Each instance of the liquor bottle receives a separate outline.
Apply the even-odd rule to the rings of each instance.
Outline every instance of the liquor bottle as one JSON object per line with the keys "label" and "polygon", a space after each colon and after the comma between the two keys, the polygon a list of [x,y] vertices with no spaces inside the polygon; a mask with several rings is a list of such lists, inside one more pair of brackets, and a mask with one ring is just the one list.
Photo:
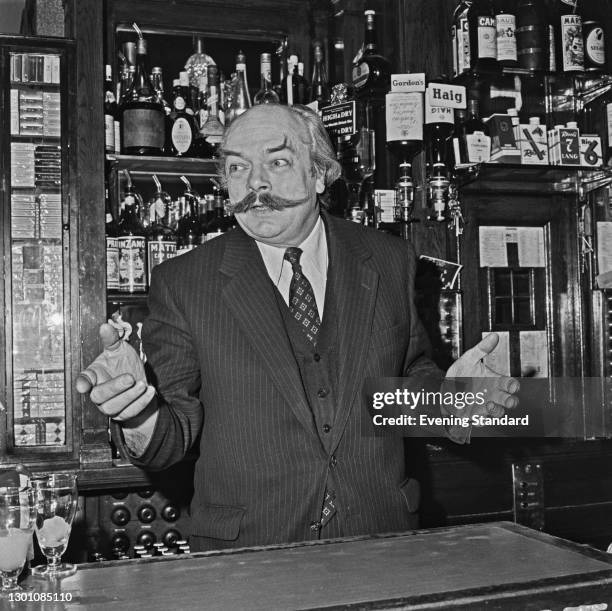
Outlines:
{"label": "liquor bottle", "polygon": [[284,104],[291,106],[295,103],[297,103],[297,84],[294,80],[294,75],[296,72],[296,68],[298,61],[298,56],[293,54],[287,60],[287,71],[281,82],[280,101]]}
{"label": "liquor bottle", "polygon": [[497,0],[497,5],[495,9],[495,13],[497,36],[497,59],[499,65],[506,66],[516,66],[518,58],[517,53],[516,26],[516,3],[512,0]]}
{"label": "liquor bottle", "polygon": [[490,138],[485,134],[486,129],[484,124],[479,115],[479,101],[476,99],[469,99],[467,120],[462,124],[462,132],[459,140],[460,156],[462,163],[477,163],[489,161],[490,155]]}
{"label": "liquor bottle", "polygon": [[170,155],[175,156],[192,156],[196,130],[194,122],[193,115],[187,112],[187,100],[189,83],[186,71],[181,73],[182,77],[179,81],[178,86],[174,86],[174,97],[172,103],[173,109],[169,116],[169,133]]}
{"label": "liquor bottle", "polygon": [[[454,128],[454,113],[452,108],[447,108],[434,106],[427,102],[425,106],[425,119],[424,134],[426,145],[428,169],[427,180],[429,187],[429,198],[433,203],[438,215],[437,220],[442,220],[440,212],[444,210],[446,193],[450,183],[448,176],[450,167],[448,158],[449,146],[449,141]],[[431,82],[445,82],[441,78]]]}
{"label": "liquor bottle", "polygon": [[184,204],[181,218],[179,219],[177,231],[177,256],[184,254],[197,247],[200,243],[200,226],[198,214],[198,197],[192,190],[190,182],[184,175],[179,178],[187,185],[183,196]]}
{"label": "liquor bottle", "polygon": [[352,69],[352,80],[358,99],[383,99],[390,87],[390,65],[388,60],[377,52],[377,37],[375,21],[375,11],[371,10],[364,11],[365,19],[364,47],[363,52],[357,56]]}
{"label": "liquor bottle", "polygon": [[218,116],[220,122],[225,126],[225,114],[227,106],[226,101],[226,96],[227,82],[224,74],[222,70],[219,74],[218,97],[218,107],[219,111]]}
{"label": "liquor bottle", "polygon": [[330,94],[326,68],[324,62],[323,47],[322,43],[318,41],[314,43],[314,63],[310,89],[309,103],[317,102],[319,110],[330,103]]}
{"label": "liquor bottle", "polygon": [[271,78],[271,53],[262,53],[260,57],[260,70],[261,78],[260,89],[255,95],[253,101],[255,105],[260,104],[275,103],[279,103],[279,97],[272,87]]}
{"label": "liquor bottle", "polygon": [[547,19],[541,0],[519,0],[517,11],[517,26],[516,31],[518,63],[520,67],[535,71],[540,70],[549,70],[550,65],[549,54],[549,36]]}
{"label": "liquor bottle", "polygon": [[578,0],[557,0],[556,12],[555,37],[557,70],[568,73],[572,72],[582,72],[584,69],[584,46],[582,24],[582,17],[578,10]]}
{"label": "liquor bottle", "polygon": [[593,6],[586,2],[583,11],[583,19],[584,55],[585,70],[589,72],[600,72],[604,69],[606,60],[605,36],[602,22],[598,17],[593,10]]}
{"label": "liquor bottle", "polygon": [[469,71],[471,67],[471,54],[470,35],[468,17],[468,12],[472,4],[472,0],[461,0],[454,13],[451,30],[453,61],[453,76],[456,77]]}
{"label": "liquor bottle", "polygon": [[247,109],[251,107],[251,100],[246,77],[246,58],[243,52],[239,51],[236,60],[236,76],[232,86],[232,97],[228,111],[226,114],[226,122],[229,123],[236,117],[244,113]]}
{"label": "liquor bottle", "polygon": [[122,152],[126,154],[147,155],[158,155],[163,152],[164,140],[164,111],[162,105],[158,101],[156,92],[151,82],[146,64],[147,52],[146,42],[138,29],[137,57],[135,73],[132,84],[126,95],[126,99],[122,106],[121,113],[122,128],[121,132]]}
{"label": "liquor bottle", "polygon": [[104,109],[105,131],[105,153],[116,153],[115,136],[119,124],[118,117],[118,111],[112,77],[112,69],[110,65],[105,65],[105,90]]}
{"label": "liquor bottle", "polygon": [[608,167],[612,166],[612,89],[609,90],[586,105],[583,111],[583,118],[581,128],[582,133],[596,134],[600,136],[602,143],[603,164]]}
{"label": "liquor bottle", "polygon": [[120,230],[112,212],[107,185],[105,185],[105,225],[106,247],[106,280],[107,290],[116,292],[119,288],[120,279],[119,272],[119,250],[118,239]]}
{"label": "liquor bottle", "polygon": [[475,72],[490,71],[494,71],[498,67],[497,58],[497,30],[495,14],[492,0],[474,0],[468,12],[468,20],[469,26],[471,67]]}
{"label": "liquor bottle", "polygon": [[208,93],[207,97],[208,107],[207,117],[206,121],[199,131],[196,141],[196,156],[204,158],[213,158],[217,156],[219,146],[222,140],[224,131],[224,127],[219,118],[219,82],[218,69],[216,65],[212,65],[208,67]]}
{"label": "liquor bottle", "polygon": [[423,145],[423,94],[419,92],[411,93],[389,93],[386,97],[386,144],[388,149],[399,159],[400,163],[412,163],[413,158],[421,149]]}
{"label": "liquor bottle", "polygon": [[121,205],[121,213],[119,223],[119,235],[118,239],[119,257],[119,291],[129,293],[145,292],[147,288],[146,261],[146,230],[141,220],[142,197],[135,191],[128,172],[124,171],[127,181],[125,193]]}
{"label": "liquor bottle", "polygon": [[147,234],[147,260],[148,280],[150,284],[151,275],[153,268],[164,261],[176,256],[177,246],[176,236],[170,225],[170,212],[171,198],[168,193],[163,190],[160,182],[155,174],[152,178],[156,186],[156,191],[150,200],[148,208],[151,221]]}
{"label": "liquor bottle", "polygon": [[296,93],[294,96],[294,103],[303,105],[307,103],[309,85],[304,76],[304,63],[298,61],[296,66],[294,68],[294,78],[293,80]]}
{"label": "liquor bottle", "polygon": [[207,67],[210,65],[216,65],[216,63],[211,56],[204,52],[202,38],[196,37],[195,44],[194,53],[189,57],[185,65],[185,69],[188,74],[189,83],[193,88],[198,88],[202,77],[207,78]]}
{"label": "liquor bottle", "polygon": [[158,66],[152,68],[151,78],[153,86],[156,92],[159,103],[163,106],[164,112],[166,116],[170,114],[172,110],[172,108],[165,98],[164,93],[163,79],[162,72],[162,68]]}
{"label": "liquor bottle", "polygon": [[225,215],[224,200],[222,193],[216,193],[214,197],[213,210],[213,215],[211,220],[207,224],[205,228],[205,237],[202,241],[209,241],[227,232],[231,224],[230,218]]}
{"label": "liquor bottle", "polygon": [[196,101],[196,105],[194,109],[196,121],[196,126],[199,130],[204,125],[208,116],[208,104],[207,100],[208,92],[208,77],[201,76],[199,80],[197,100]]}

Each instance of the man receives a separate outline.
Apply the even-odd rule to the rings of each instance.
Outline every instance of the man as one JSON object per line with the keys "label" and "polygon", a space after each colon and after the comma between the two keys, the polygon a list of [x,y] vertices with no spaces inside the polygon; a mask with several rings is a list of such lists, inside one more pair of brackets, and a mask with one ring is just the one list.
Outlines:
{"label": "man", "polygon": [[[305,108],[264,105],[254,107],[230,124],[222,145],[221,166],[239,228],[154,269],[149,296],[150,315],[143,329],[144,348],[156,379],[145,381],[142,367],[122,342],[116,344],[107,327],[102,330],[104,345],[114,344],[79,379],[77,387],[118,424],[135,464],[160,470],[182,459],[192,445],[199,443],[192,506],[191,548],[203,550],[402,530],[415,526],[417,494],[413,481],[405,479],[403,438],[375,435],[363,401],[362,384],[365,377],[441,375],[425,354],[426,339],[413,305],[414,258],[411,248],[399,239],[329,216],[320,208],[318,196],[341,174],[330,143],[317,115]],[[480,359],[498,343],[494,335],[463,356],[448,372],[456,376],[490,376]],[[515,403],[516,380],[492,377],[485,413],[498,414]]]}

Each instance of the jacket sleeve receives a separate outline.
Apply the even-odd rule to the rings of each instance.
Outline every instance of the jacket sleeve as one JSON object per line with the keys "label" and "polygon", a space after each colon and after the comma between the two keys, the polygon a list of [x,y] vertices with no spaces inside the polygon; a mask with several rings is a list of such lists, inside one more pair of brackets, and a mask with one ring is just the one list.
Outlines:
{"label": "jacket sleeve", "polygon": [[150,383],[156,387],[157,393],[155,398],[159,411],[157,422],[151,439],[143,455],[134,458],[126,449],[121,435],[115,430],[115,441],[124,455],[128,456],[133,464],[151,470],[162,470],[183,459],[199,435],[203,421],[203,407],[198,397],[201,383],[199,362],[188,325],[172,291],[162,274],[154,269],[149,294],[149,307],[150,313],[143,326],[143,345],[147,360],[147,373]]}

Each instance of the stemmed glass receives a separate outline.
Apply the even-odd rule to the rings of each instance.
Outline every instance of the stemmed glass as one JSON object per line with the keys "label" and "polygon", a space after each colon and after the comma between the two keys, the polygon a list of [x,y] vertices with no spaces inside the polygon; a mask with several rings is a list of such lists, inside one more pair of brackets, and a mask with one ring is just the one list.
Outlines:
{"label": "stemmed glass", "polygon": [[29,550],[32,544],[33,531],[37,514],[37,502],[36,492],[33,488],[5,487],[0,487],[0,573],[2,580],[1,594],[23,590],[16,582],[23,568]]}
{"label": "stemmed glass", "polygon": [[47,565],[34,567],[31,572],[33,576],[42,577],[50,579],[72,575],[77,570],[74,565],[61,562],[61,558],[67,547],[73,520],[76,514],[77,498],[76,475],[56,473],[40,479],[33,479],[32,484],[36,491],[38,502],[38,514],[36,518],[36,533],[39,546],[47,560]]}

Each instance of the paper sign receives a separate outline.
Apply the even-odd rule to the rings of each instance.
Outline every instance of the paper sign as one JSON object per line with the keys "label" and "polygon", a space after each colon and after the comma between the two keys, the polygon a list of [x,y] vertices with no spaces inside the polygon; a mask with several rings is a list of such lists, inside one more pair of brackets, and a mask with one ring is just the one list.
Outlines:
{"label": "paper sign", "polygon": [[508,263],[506,243],[506,227],[501,227],[481,226],[479,229],[479,241],[480,267],[507,267]]}
{"label": "paper sign", "polygon": [[518,258],[520,267],[545,267],[544,235],[544,231],[542,227],[522,227],[518,229]]}
{"label": "paper sign", "polygon": [[546,331],[542,330],[538,331],[521,331],[519,334],[521,375],[539,378],[545,378],[549,376],[548,359],[548,348]]}
{"label": "paper sign", "polygon": [[427,85],[426,93],[426,97],[429,104],[433,106],[448,108],[456,108],[463,109],[467,108],[466,95],[466,88],[462,86],[434,83]]}
{"label": "paper sign", "polygon": [[423,140],[423,95],[419,93],[390,93],[386,95],[386,141],[411,140]]}
{"label": "paper sign", "polygon": [[391,92],[425,92],[425,73],[413,73],[409,74],[391,74]]}
{"label": "paper sign", "polygon": [[599,274],[601,274],[612,271],[612,222],[609,221],[605,222],[597,222],[597,247],[598,269]]}
{"label": "paper sign", "polygon": [[395,220],[395,191],[391,189],[376,189],[374,194],[376,205],[380,210],[380,221],[384,223],[393,223]]}

